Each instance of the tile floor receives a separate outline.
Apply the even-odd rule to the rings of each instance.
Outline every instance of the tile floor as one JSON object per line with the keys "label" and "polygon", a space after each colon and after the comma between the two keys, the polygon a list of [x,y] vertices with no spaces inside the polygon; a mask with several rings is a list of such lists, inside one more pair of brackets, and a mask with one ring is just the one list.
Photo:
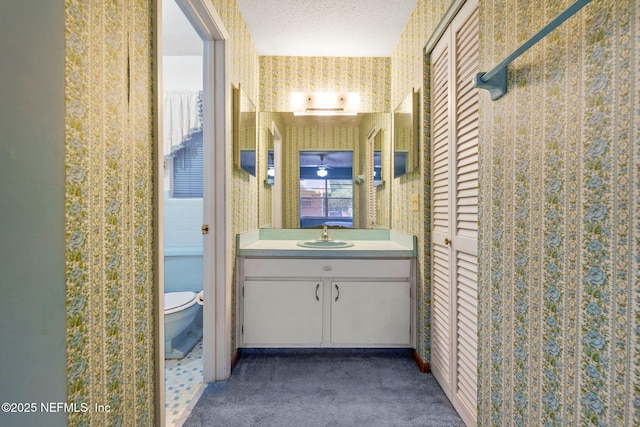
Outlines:
{"label": "tile floor", "polygon": [[165,418],[167,427],[178,427],[182,425],[192,410],[202,393],[205,387],[203,383],[202,340],[196,344],[190,353],[182,359],[178,360],[165,360]]}

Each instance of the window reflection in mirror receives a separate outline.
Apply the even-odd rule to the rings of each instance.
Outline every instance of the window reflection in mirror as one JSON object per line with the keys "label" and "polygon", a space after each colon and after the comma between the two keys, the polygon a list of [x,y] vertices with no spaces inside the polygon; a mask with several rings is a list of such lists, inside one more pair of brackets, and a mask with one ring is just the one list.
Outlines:
{"label": "window reflection in mirror", "polygon": [[266,183],[272,185],[275,183],[275,161],[274,154],[275,156],[274,147],[274,137],[273,133],[269,130],[267,130],[267,170]]}
{"label": "window reflection in mirror", "polygon": [[256,175],[256,136],[257,120],[256,107],[239,83],[237,88],[234,88],[233,105],[233,122],[234,144],[236,155],[236,166],[254,176]]}
{"label": "window reflection in mirror", "polygon": [[393,176],[396,178],[406,174],[417,168],[419,163],[418,158],[418,93],[412,90],[396,108],[393,115],[394,137]]}
{"label": "window reflection in mirror", "polygon": [[373,164],[373,185],[378,186],[383,183],[382,166],[382,159],[383,139],[382,132],[380,129],[376,134],[374,138]]}
{"label": "window reflection in mirror", "polygon": [[267,184],[273,185],[275,182],[275,176],[274,155],[274,151],[269,149],[268,153],[267,166],[267,176],[266,180]]}
{"label": "window reflection in mirror", "polygon": [[300,228],[316,228],[326,225],[333,228],[353,228],[353,151],[307,152],[300,151]]}

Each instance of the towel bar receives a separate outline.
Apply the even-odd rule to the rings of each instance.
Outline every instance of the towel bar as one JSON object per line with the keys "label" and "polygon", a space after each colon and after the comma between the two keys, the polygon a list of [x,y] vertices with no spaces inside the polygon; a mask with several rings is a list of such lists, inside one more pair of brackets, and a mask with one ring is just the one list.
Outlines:
{"label": "towel bar", "polygon": [[559,15],[537,33],[519,47],[510,55],[488,72],[480,72],[476,74],[475,85],[476,88],[485,89],[489,91],[491,99],[495,101],[507,93],[507,66],[522,54],[565,21],[576,13],[592,0],[579,0]]}

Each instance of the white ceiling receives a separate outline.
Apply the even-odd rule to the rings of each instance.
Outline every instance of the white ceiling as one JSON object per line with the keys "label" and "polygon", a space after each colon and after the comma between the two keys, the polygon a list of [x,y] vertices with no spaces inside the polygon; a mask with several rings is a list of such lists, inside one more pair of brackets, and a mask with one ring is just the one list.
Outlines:
{"label": "white ceiling", "polygon": [[[390,57],[418,0],[237,0],[239,6],[257,50],[259,56],[331,56],[354,57]],[[200,40],[173,0],[163,0],[163,55],[202,55],[202,46]]]}
{"label": "white ceiling", "polygon": [[162,51],[164,56],[203,56],[203,45],[202,41],[181,10],[174,0],[162,0]]}
{"label": "white ceiling", "polygon": [[390,57],[418,0],[237,0],[239,6],[257,50],[259,56],[329,56],[358,57]]}

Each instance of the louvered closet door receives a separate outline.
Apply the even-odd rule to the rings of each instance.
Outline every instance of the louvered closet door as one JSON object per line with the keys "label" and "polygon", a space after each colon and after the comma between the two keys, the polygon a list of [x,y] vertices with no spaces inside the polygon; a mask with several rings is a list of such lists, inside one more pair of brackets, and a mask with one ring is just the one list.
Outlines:
{"label": "louvered closet door", "polygon": [[467,425],[474,426],[477,422],[477,222],[478,196],[478,92],[473,86],[473,79],[478,69],[478,14],[476,2],[467,2],[431,54],[432,78],[432,205],[433,209],[432,242],[433,275],[432,314],[432,371]]}
{"label": "louvered closet door", "polygon": [[444,389],[450,389],[451,332],[453,323],[451,308],[450,246],[445,243],[451,237],[450,214],[450,167],[449,163],[450,127],[450,75],[449,38],[443,37],[431,54],[431,94],[432,130],[431,134],[432,154],[432,177],[431,181],[432,205],[432,305],[431,313],[432,321],[431,357],[430,361],[432,372]]}

